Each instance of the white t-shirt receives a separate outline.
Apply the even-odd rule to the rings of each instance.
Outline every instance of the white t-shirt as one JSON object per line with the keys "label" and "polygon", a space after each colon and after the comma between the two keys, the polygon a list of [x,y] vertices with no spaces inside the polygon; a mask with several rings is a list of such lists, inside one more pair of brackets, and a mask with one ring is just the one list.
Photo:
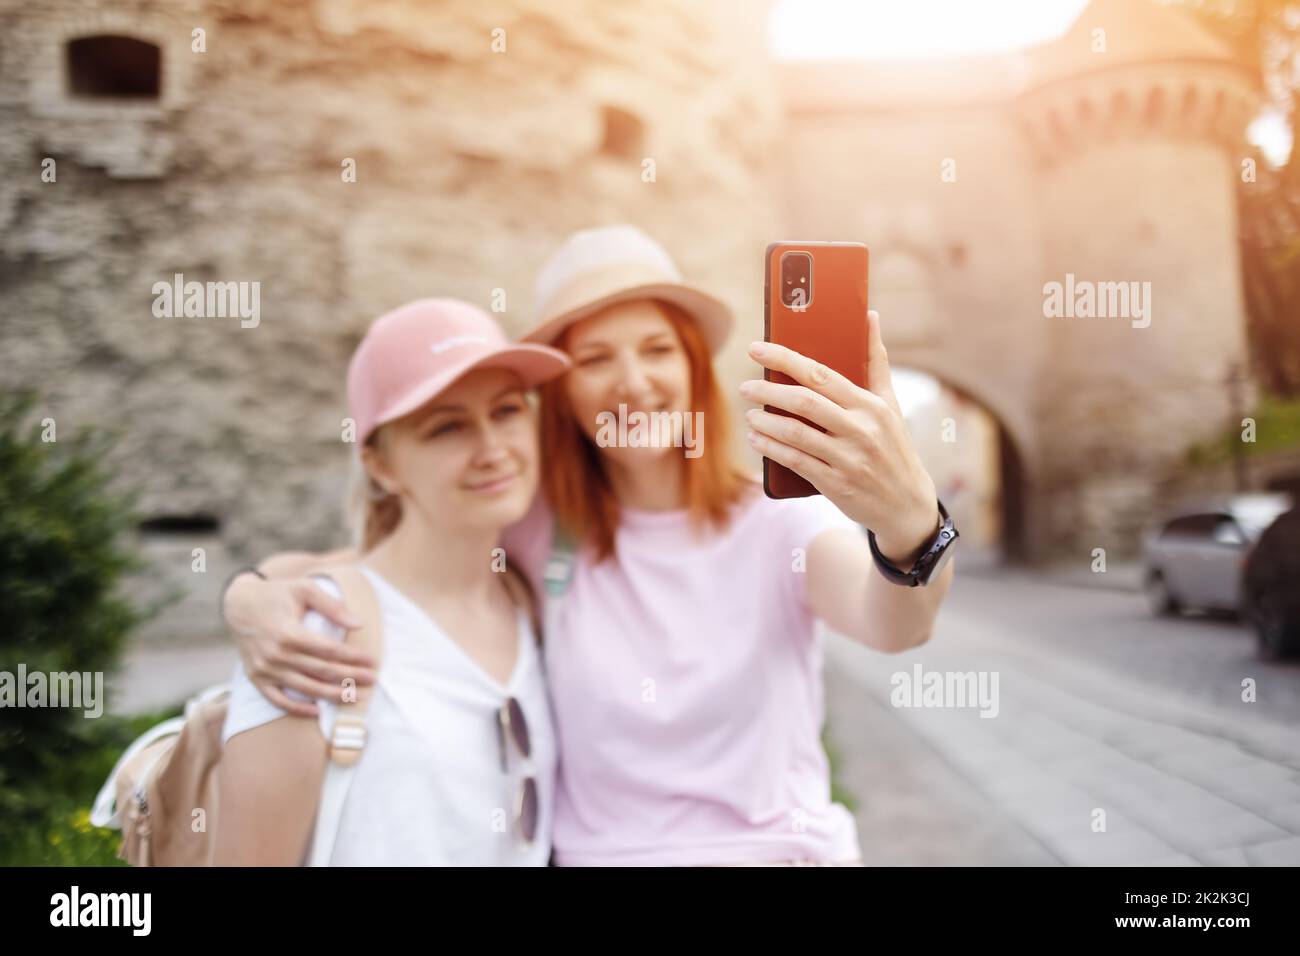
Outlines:
{"label": "white t-shirt", "polygon": [[[517,664],[505,687],[489,675],[418,606],[373,570],[362,568],[378,597],[383,626],[383,649],[376,688],[367,710],[368,740],[348,790],[330,865],[489,865],[493,866],[546,865],[550,854],[556,749],[541,660],[527,613],[519,611]],[[222,740],[284,716],[286,712],[265,699],[237,664]],[[514,744],[508,744],[508,774],[501,771],[496,713],[509,696],[516,697],[524,711],[531,740],[532,760],[525,762]],[[539,799],[537,835],[530,849],[525,849],[516,834],[512,816],[517,788],[527,769],[536,777]],[[345,633],[315,612],[308,612],[303,623],[313,631],[341,640]],[[320,701],[320,730],[328,740],[338,708],[331,701]],[[337,598],[339,590],[330,579],[321,577],[318,586]]]}

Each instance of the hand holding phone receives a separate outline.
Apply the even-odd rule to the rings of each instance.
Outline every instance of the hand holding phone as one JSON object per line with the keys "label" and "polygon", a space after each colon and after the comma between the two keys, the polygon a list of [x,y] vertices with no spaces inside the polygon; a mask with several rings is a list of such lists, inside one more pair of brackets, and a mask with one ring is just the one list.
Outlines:
{"label": "hand holding phone", "polygon": [[[868,247],[858,242],[774,242],[767,247],[765,261],[765,340],[788,348],[834,370],[859,387],[867,388],[868,342]],[[764,491],[771,498],[805,497],[819,493],[812,483],[789,468],[764,457]],[[765,380],[784,385],[796,384],[788,375],[765,368]],[[765,405],[766,412],[798,418],[803,423],[823,431],[820,425],[777,407]]]}
{"label": "hand holding phone", "polygon": [[900,568],[936,533],[940,516],[935,486],[916,451],[894,392],[878,314],[867,311],[867,249],[857,243],[775,243],[766,250],[765,341],[751,344],[750,355],[764,367],[764,379],[741,383],[741,396],[764,405],[747,412],[751,446],[764,456],[764,487],[770,498],[802,497],[822,493],[846,515],[874,532],[881,551]]}

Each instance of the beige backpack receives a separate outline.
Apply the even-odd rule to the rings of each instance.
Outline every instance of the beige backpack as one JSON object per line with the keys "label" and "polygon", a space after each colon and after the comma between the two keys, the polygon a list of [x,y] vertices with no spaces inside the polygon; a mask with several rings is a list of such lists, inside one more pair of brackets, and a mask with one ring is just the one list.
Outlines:
{"label": "beige backpack", "polygon": [[[223,751],[221,735],[228,705],[229,685],[217,685],[198,694],[186,704],[184,715],[161,723],[134,741],[121,757],[96,798],[90,819],[95,825],[122,829],[123,839],[117,856],[136,866],[204,866],[212,864],[218,814],[216,769]],[[366,715],[373,688],[357,686],[352,700],[340,702],[328,749],[329,755],[309,860],[312,865],[327,865],[352,774],[366,743]],[[326,574],[339,586],[344,602],[363,624],[344,639],[378,660],[382,650],[382,626],[377,598],[368,580],[356,567],[330,568]]]}

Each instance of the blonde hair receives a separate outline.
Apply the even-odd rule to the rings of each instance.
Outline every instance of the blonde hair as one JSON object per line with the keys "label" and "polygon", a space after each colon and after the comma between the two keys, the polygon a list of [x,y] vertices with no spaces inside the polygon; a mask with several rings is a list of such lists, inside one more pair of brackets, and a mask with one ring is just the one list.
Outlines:
{"label": "blonde hair", "polygon": [[[361,446],[354,446],[347,494],[345,501],[345,510],[353,546],[360,554],[370,551],[395,530],[401,519],[402,513],[400,498],[383,490],[368,473],[362,461]],[[379,428],[367,440],[368,445],[378,444],[383,429]]]}

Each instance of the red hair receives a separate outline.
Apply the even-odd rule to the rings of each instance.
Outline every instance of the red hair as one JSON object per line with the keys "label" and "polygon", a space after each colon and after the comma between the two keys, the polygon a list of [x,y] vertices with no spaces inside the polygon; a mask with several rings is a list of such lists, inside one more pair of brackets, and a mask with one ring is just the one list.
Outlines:
{"label": "red hair", "polygon": [[[541,385],[540,439],[546,457],[541,486],[558,524],[579,542],[594,544],[597,562],[614,554],[620,509],[597,447],[580,428],[567,393],[564,376]],[[715,377],[709,349],[696,322],[675,304],[654,300],[674,329],[689,362],[691,412],[702,412],[702,455],[683,459],[686,507],[697,530],[726,528],[732,506],[742,498],[752,483],[732,457],[729,409]],[[568,328],[553,345],[558,348],[567,348]]]}

